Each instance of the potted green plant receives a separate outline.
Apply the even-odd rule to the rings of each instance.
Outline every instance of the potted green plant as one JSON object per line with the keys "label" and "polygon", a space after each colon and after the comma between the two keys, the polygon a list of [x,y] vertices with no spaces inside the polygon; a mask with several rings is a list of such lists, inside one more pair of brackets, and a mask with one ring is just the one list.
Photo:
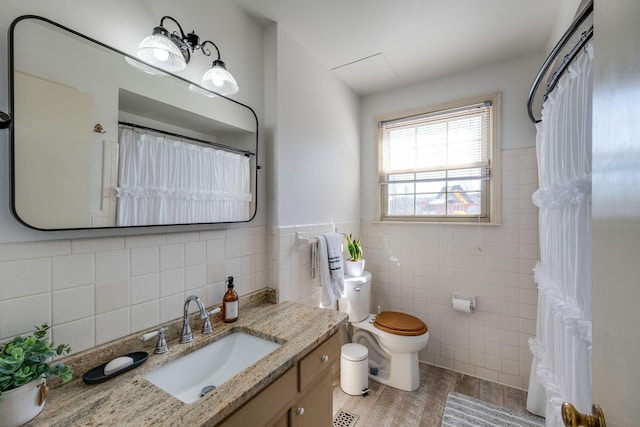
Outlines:
{"label": "potted green plant", "polygon": [[350,276],[361,276],[364,271],[365,261],[362,257],[363,253],[361,242],[359,238],[355,238],[352,234],[346,236],[347,243],[347,247],[351,258],[345,261],[345,273]]}
{"label": "potted green plant", "polygon": [[72,370],[61,362],[51,366],[48,362],[51,357],[64,355],[69,353],[72,349],[67,345],[61,344],[56,347],[47,336],[50,326],[46,323],[36,329],[33,334],[26,336],[18,336],[0,346],[0,423],[1,427],[18,426],[24,424],[39,414],[43,410],[48,389],[45,378],[60,377],[64,383],[72,378]]}

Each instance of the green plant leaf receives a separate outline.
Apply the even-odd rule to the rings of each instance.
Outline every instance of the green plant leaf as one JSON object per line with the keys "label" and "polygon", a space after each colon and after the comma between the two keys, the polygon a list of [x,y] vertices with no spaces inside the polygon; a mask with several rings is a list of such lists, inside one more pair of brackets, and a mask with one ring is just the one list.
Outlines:
{"label": "green plant leaf", "polygon": [[72,370],[59,361],[53,368],[47,363],[51,357],[68,354],[71,350],[69,345],[61,344],[56,347],[47,336],[49,325],[45,324],[35,328],[35,332],[31,336],[13,338],[0,347],[0,400],[3,391],[11,390],[26,384],[41,376],[49,378],[54,377],[60,377],[64,383],[72,378]]}
{"label": "green plant leaf", "polygon": [[359,261],[362,257],[363,253],[360,238],[356,239],[352,234],[346,236],[347,243],[347,247],[352,261]]}

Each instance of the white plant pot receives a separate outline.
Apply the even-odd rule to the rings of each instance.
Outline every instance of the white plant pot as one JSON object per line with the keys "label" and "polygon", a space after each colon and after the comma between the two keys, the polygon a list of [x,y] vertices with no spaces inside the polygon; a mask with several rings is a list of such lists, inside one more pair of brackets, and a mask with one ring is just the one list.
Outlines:
{"label": "white plant pot", "polygon": [[364,271],[365,263],[365,259],[360,259],[362,260],[356,261],[345,260],[345,274],[351,276],[357,277],[362,275]]}
{"label": "white plant pot", "polygon": [[46,402],[39,403],[40,397],[40,389],[38,385],[44,382],[44,378],[37,378],[29,383],[15,389],[4,391],[0,397],[0,427],[16,427],[24,424],[37,416],[44,408]]}

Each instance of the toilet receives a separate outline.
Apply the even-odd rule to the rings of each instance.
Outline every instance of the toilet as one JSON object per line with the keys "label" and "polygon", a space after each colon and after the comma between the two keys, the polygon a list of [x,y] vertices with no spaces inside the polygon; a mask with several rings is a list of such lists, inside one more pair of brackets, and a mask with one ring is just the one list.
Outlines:
{"label": "toilet", "polygon": [[376,315],[370,314],[371,282],[372,275],[366,271],[360,277],[344,276],[345,293],[343,298],[338,301],[339,310],[349,314],[349,322],[353,328],[352,342],[366,346],[368,350],[369,362],[369,375],[370,379],[395,388],[408,391],[415,391],[420,385],[418,358],[418,352],[426,347],[429,337],[428,328],[421,320],[408,314],[390,311],[386,311]]}

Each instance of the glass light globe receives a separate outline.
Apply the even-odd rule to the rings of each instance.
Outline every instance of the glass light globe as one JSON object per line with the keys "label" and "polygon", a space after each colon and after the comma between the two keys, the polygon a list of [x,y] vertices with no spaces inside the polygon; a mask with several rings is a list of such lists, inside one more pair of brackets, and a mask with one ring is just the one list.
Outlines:
{"label": "glass light globe", "polygon": [[170,72],[179,72],[186,68],[186,62],[184,56],[174,41],[166,35],[160,32],[154,30],[154,34],[145,38],[140,44],[137,53],[138,58],[148,63]]}
{"label": "glass light globe", "polygon": [[165,50],[161,49],[153,49],[153,54],[154,56],[158,61],[165,62],[167,61],[169,57],[169,53]]}
{"label": "glass light globe", "polygon": [[214,91],[223,95],[231,95],[237,93],[239,90],[237,83],[232,75],[226,69],[224,62],[220,60],[216,60],[210,69],[206,71],[202,78],[201,85],[207,89]]}

